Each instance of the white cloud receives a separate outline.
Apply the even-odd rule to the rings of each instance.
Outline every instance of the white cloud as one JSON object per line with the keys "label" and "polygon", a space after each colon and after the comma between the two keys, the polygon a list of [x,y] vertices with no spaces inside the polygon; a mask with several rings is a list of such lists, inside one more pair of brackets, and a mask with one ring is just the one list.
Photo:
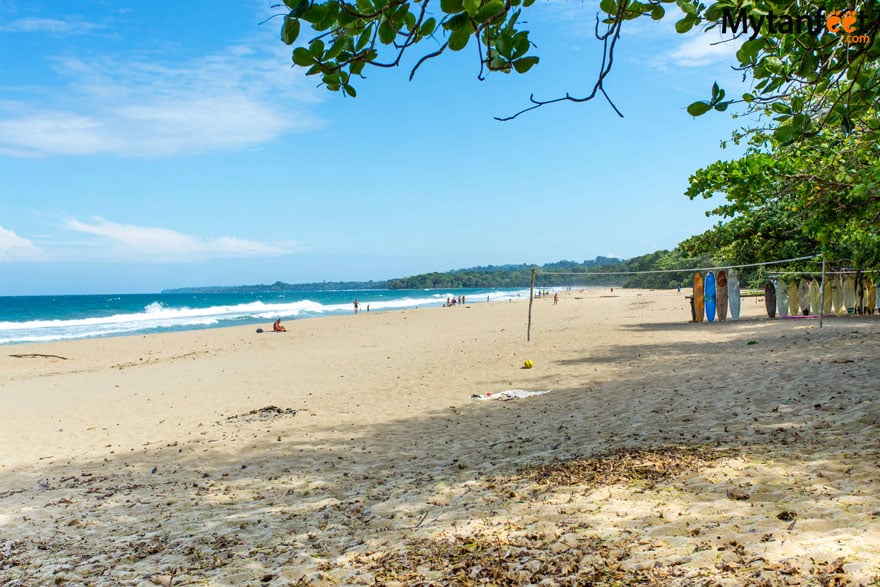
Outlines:
{"label": "white cloud", "polygon": [[101,28],[94,23],[84,22],[78,19],[68,20],[45,18],[26,17],[5,22],[0,22],[0,32],[23,33],[44,33],[69,35],[76,34],[85,34]]}
{"label": "white cloud", "polygon": [[156,227],[146,227],[112,222],[96,216],[90,223],[69,218],[64,224],[64,228],[95,237],[89,241],[73,244],[81,250],[72,254],[81,259],[85,257],[106,261],[135,261],[144,263],[187,262],[224,258],[248,258],[277,256],[303,251],[304,247],[297,242],[267,243],[225,236],[213,238],[205,238],[188,235],[168,229]]}
{"label": "white cloud", "polygon": [[44,257],[44,253],[29,240],[18,235],[12,231],[0,226],[0,262],[7,261],[24,261],[39,260]]}
{"label": "white cloud", "polygon": [[299,71],[291,71],[289,49],[273,39],[276,44],[261,52],[257,42],[252,46],[235,45],[217,53],[181,60],[179,56],[106,55],[90,58],[57,57],[51,60],[61,88],[19,88],[18,93],[29,92],[29,99],[0,101],[0,153],[15,156],[78,155],[109,154],[123,156],[163,156],[245,148],[267,143],[286,133],[308,130],[320,125],[320,120],[307,108],[321,95]]}
{"label": "white cloud", "polygon": [[716,64],[720,62],[736,63],[735,55],[741,43],[737,40],[729,39],[723,39],[719,34],[703,33],[705,34],[694,33],[696,34],[667,55],[668,59],[676,67],[699,67]]}

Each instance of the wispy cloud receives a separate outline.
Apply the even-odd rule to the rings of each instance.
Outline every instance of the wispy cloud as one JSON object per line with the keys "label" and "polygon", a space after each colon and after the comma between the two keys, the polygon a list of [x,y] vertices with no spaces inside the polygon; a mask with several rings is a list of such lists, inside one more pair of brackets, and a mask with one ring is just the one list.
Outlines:
{"label": "wispy cloud", "polygon": [[97,24],[76,19],[63,20],[61,19],[26,17],[8,21],[0,21],[0,32],[15,33],[23,33],[62,34],[66,35],[87,34],[102,28]]}
{"label": "wispy cloud", "polygon": [[170,229],[122,224],[97,217],[88,222],[68,218],[64,223],[64,229],[92,236],[91,240],[71,244],[78,250],[67,253],[82,259],[87,257],[91,260],[114,261],[127,261],[145,263],[183,262],[201,261],[209,259],[270,257],[300,252],[305,249],[300,243],[289,241],[278,243],[268,243],[226,236],[206,238],[184,234]]}
{"label": "wispy cloud", "polygon": [[724,39],[718,34],[696,32],[697,33],[668,54],[668,61],[673,65],[679,67],[700,67],[718,64],[719,62],[736,63],[735,54],[741,43],[730,38]]}
{"label": "wispy cloud", "polygon": [[44,252],[35,245],[29,240],[18,235],[14,232],[1,226],[0,227],[0,262],[7,261],[26,261],[39,260],[44,257]]}
{"label": "wispy cloud", "polygon": [[[52,57],[49,61],[57,78],[48,82],[61,88],[18,88],[16,99],[0,101],[0,154],[27,157],[70,155],[167,156],[246,148],[268,143],[285,133],[309,130],[322,123],[310,109],[320,94],[298,71],[291,71],[289,50],[267,33],[259,42],[228,47],[222,51],[185,59],[173,54],[105,54],[95,57]],[[34,20],[14,21],[22,29],[39,25]],[[20,99],[21,92],[28,92],[28,99]]]}

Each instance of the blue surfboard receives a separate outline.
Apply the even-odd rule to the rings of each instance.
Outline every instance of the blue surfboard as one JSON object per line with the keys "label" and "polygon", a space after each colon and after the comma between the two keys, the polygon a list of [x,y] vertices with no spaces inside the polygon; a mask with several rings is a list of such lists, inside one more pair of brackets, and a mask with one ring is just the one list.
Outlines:
{"label": "blue surfboard", "polygon": [[706,278],[704,288],[705,309],[708,322],[714,322],[716,311],[716,279],[713,272],[709,272]]}

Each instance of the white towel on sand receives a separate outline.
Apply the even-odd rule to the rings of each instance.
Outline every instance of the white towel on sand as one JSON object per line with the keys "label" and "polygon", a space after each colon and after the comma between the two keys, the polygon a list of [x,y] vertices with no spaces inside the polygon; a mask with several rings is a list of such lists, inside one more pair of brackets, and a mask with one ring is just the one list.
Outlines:
{"label": "white towel on sand", "polygon": [[471,395],[471,399],[486,400],[501,400],[503,401],[517,399],[549,393],[550,390],[540,391],[529,391],[515,389],[498,392],[490,392],[483,395],[475,394]]}

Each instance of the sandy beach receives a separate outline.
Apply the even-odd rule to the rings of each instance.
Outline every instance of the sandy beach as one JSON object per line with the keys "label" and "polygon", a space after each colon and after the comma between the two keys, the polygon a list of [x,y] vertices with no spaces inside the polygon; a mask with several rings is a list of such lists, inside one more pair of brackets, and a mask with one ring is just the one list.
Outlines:
{"label": "sandy beach", "polygon": [[[532,342],[526,342],[527,300],[287,321],[288,333],[258,333],[251,327],[0,347],[0,586],[63,585],[732,585],[879,585],[880,569],[880,320],[875,316],[806,320],[767,320],[759,298],[744,298],[741,321],[691,325],[683,291],[614,290],[567,291],[554,306],[551,298],[534,300]],[[550,391],[521,399],[473,399],[508,390]]]}

